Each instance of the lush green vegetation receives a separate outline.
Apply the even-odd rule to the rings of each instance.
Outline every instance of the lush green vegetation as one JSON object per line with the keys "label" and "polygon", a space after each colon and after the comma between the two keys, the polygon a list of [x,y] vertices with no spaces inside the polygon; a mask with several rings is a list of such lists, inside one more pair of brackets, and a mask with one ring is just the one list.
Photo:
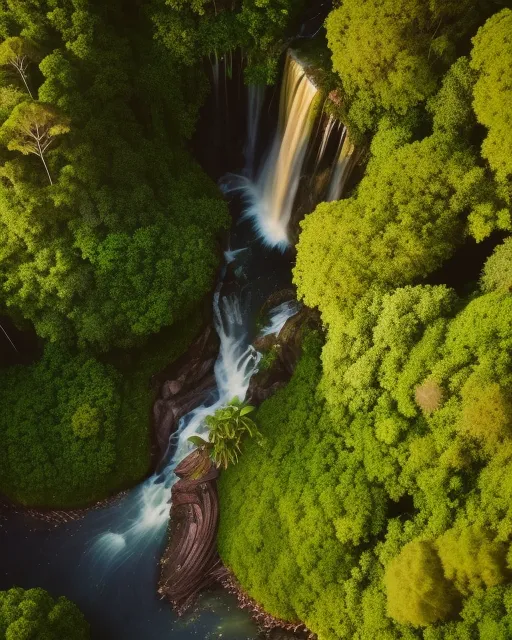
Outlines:
{"label": "lush green vegetation", "polygon": [[[225,407],[209,419],[214,460],[226,469],[221,478],[220,554],[245,589],[272,614],[290,621],[303,621],[322,640],[474,640],[508,640],[512,635],[512,250],[512,227],[512,12],[509,1],[337,0],[326,22],[327,45],[315,51],[323,97],[334,90],[335,101],[326,111],[341,114],[353,139],[367,148],[364,176],[348,198],[320,205],[302,223],[294,276],[300,299],[320,311],[325,331],[306,334],[302,357],[290,384],[260,406],[254,421],[240,403]],[[148,468],[150,443],[147,426],[152,394],[148,378],[183,351],[201,323],[199,304],[211,287],[218,262],[217,236],[228,225],[225,203],[186,149],[209,84],[201,68],[205,56],[231,74],[235,50],[243,53],[247,82],[274,83],[280,58],[309,4],[303,0],[155,0],[142,3],[90,0],[0,0],[0,311],[33,326],[45,345],[39,362],[0,371],[0,483],[0,490],[21,503],[72,506],[99,499],[140,479]],[[86,637],[85,623],[70,603],[54,601],[41,590],[12,590],[0,596],[0,628],[8,639],[38,637]],[[469,240],[496,244],[477,281],[466,282],[465,293],[427,282]],[[262,365],[270,368],[277,354],[271,351]]]}
{"label": "lush green vegetation", "polygon": [[[512,306],[510,238],[500,241],[512,229],[511,166],[512,11],[497,3],[461,2],[366,2],[338,1],[326,22],[334,75],[328,70],[321,81],[337,88],[343,114],[354,138],[369,142],[368,161],[362,181],[345,200],[321,204],[303,221],[294,276],[300,299],[321,311],[326,339],[310,334],[291,384],[261,405],[255,417],[266,442],[263,450],[250,441],[238,465],[227,470],[221,478],[220,554],[245,589],[272,614],[290,621],[303,621],[322,640],[353,639],[504,640],[512,636],[512,484]],[[480,281],[466,282],[464,296],[445,286],[422,284],[445,264],[466,241],[494,240],[496,248],[483,267]]]}
{"label": "lush green vegetation", "polygon": [[232,53],[240,48],[247,61],[245,73],[247,82],[258,84],[273,84],[277,77],[279,59],[291,37],[297,34],[301,13],[308,5],[306,0],[195,0],[154,0],[151,12],[158,37],[180,62],[191,65],[207,55],[214,64],[225,56],[226,72],[232,74]]}
{"label": "lush green vegetation", "polygon": [[211,457],[217,467],[226,469],[229,465],[237,463],[242,450],[243,441],[248,437],[256,437],[261,444],[261,435],[255,423],[248,415],[254,411],[255,407],[243,403],[237,398],[233,398],[229,404],[219,408],[211,415],[207,416],[205,421],[209,431],[207,441],[198,436],[190,436],[189,441],[200,448],[209,451]]}
{"label": "lush green vegetation", "polygon": [[182,352],[200,324],[199,305],[212,286],[218,262],[218,235],[228,224],[227,208],[214,185],[191,158],[186,148],[208,85],[198,66],[186,69],[177,52],[170,51],[156,39],[150,8],[120,3],[42,1],[33,3],[5,0],[0,3],[0,311],[31,325],[46,343],[41,361],[29,367],[2,371],[0,441],[2,448],[0,490],[27,504],[77,505],[105,496],[140,479],[149,467],[150,377]]}
{"label": "lush green vegetation", "polygon": [[0,640],[7,640],[79,640],[88,640],[90,636],[89,631],[89,626],[83,615],[74,603],[63,597],[55,599],[43,589],[37,588],[26,590],[19,588],[13,588],[6,591],[0,591]]}
{"label": "lush green vegetation", "polygon": [[199,329],[202,317],[196,314],[179,329],[175,328],[159,334],[138,350],[112,352],[107,358],[99,359],[87,352],[71,352],[51,343],[47,344],[42,359],[30,367],[17,366],[0,372],[0,406],[10,408],[0,415],[0,446],[3,454],[0,460],[0,488],[4,494],[21,503],[65,507],[85,505],[132,485],[147,473],[149,467],[151,441],[148,427],[155,390],[150,385],[150,377],[182,354]]}

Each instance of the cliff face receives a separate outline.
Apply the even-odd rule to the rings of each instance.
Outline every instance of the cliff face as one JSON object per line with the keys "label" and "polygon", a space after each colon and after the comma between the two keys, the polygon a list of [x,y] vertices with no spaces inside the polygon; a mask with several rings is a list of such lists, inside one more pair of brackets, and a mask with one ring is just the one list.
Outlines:
{"label": "cliff face", "polygon": [[219,507],[216,482],[219,472],[206,453],[195,450],[180,463],[174,472],[181,479],[173,486],[171,500],[172,504],[168,535],[169,543],[161,561],[161,573],[158,592],[169,600],[176,612],[181,615],[192,602],[197,594],[216,580],[218,571],[221,567],[216,548]]}

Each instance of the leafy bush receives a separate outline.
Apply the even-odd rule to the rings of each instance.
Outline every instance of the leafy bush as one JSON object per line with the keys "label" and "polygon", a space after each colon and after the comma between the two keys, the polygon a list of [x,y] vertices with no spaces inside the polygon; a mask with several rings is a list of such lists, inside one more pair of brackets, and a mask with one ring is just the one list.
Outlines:
{"label": "leafy bush", "polygon": [[261,444],[261,435],[255,423],[248,415],[254,411],[254,407],[240,402],[238,398],[234,398],[229,404],[216,410],[214,414],[206,417],[206,424],[209,430],[207,441],[198,436],[192,436],[188,439],[194,444],[209,451],[212,458],[216,465],[225,469],[230,465],[238,462],[239,455],[242,451],[242,441],[247,436],[254,438]]}
{"label": "leafy bush", "polygon": [[426,626],[448,617],[453,611],[456,601],[456,593],[452,586],[443,573],[443,567],[435,549],[428,541],[413,541],[404,546],[399,555],[390,562],[386,569],[385,580],[387,599],[388,614],[398,622],[415,626]]}

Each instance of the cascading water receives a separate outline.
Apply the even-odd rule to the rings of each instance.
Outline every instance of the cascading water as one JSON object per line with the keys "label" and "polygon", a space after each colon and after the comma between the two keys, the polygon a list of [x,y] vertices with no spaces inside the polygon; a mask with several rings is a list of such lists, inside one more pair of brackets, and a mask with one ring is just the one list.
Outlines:
{"label": "cascading water", "polygon": [[355,147],[351,141],[346,127],[344,127],[341,136],[340,143],[327,194],[326,200],[329,202],[339,200],[343,193],[344,188],[352,170],[356,160]]}
{"label": "cascading water", "polygon": [[[250,239],[237,237],[237,233],[244,235],[246,230],[242,226],[233,236],[233,249],[226,252],[226,263],[232,263],[230,270],[238,279],[235,287],[232,280],[215,294],[215,322],[221,345],[215,369],[216,385],[206,403],[183,418],[169,450],[172,454],[152,477],[111,504],[90,510],[82,519],[69,521],[56,528],[47,523],[35,521],[23,513],[10,513],[8,520],[0,520],[0,548],[1,555],[0,590],[16,585],[26,588],[41,586],[56,595],[63,594],[76,602],[90,620],[94,640],[138,640],[142,638],[188,640],[198,637],[211,640],[221,637],[227,640],[254,640],[259,632],[247,614],[238,610],[233,596],[223,592],[203,595],[193,615],[183,621],[177,618],[168,605],[158,599],[156,591],[158,569],[170,510],[169,503],[176,465],[190,451],[189,436],[194,433],[207,435],[203,419],[235,396],[244,399],[251,376],[257,368],[260,355],[250,346],[248,329],[258,310],[271,293],[289,286],[290,259],[275,252],[271,254],[255,243],[247,250]],[[276,140],[281,140],[278,152],[272,161],[284,180],[298,181],[312,126],[308,119],[315,90],[295,61],[288,61],[282,100],[284,105]],[[265,333],[278,333],[288,318],[297,311],[297,307],[289,302],[270,312],[270,324]],[[215,58],[212,65],[212,83],[219,112],[222,107],[219,60]],[[270,177],[267,191],[262,173],[257,182],[260,198],[271,190]],[[246,287],[244,295],[222,295],[227,287],[239,289]],[[296,186],[290,185],[285,192],[295,194]],[[265,166],[270,166],[270,155]]]}
{"label": "cascading water", "polygon": [[290,53],[286,60],[281,93],[278,129],[261,173],[255,183],[243,176],[228,176],[223,185],[226,192],[240,191],[246,203],[245,217],[252,219],[259,236],[267,246],[285,248],[289,245],[288,227],[311,134],[314,124],[312,114],[317,89],[307,76],[303,68]]}
{"label": "cascading water", "polygon": [[[220,339],[220,350],[215,366],[216,389],[212,389],[211,397],[205,404],[192,411],[181,419],[178,431],[171,439],[175,441],[174,454],[170,460],[138,489],[136,500],[138,513],[128,525],[115,532],[110,529],[98,536],[91,550],[92,556],[105,554],[107,549],[114,569],[128,555],[134,552],[141,543],[147,544],[150,536],[161,538],[169,517],[171,488],[177,480],[173,469],[195,448],[188,440],[191,435],[199,435],[207,439],[209,434],[204,419],[235,398],[244,401],[251,377],[256,372],[261,356],[248,341],[248,306],[239,295],[220,296],[221,284],[214,297],[214,317],[215,327]],[[287,302],[270,311],[270,322],[261,335],[278,334],[288,319],[299,310],[298,303]],[[226,262],[232,262],[244,249],[233,252],[226,252]]]}
{"label": "cascading water", "polygon": [[324,130],[321,142],[316,159],[315,164],[314,172],[315,174],[323,158],[331,135],[334,128],[337,122],[335,118],[331,115],[328,120],[327,124]]}

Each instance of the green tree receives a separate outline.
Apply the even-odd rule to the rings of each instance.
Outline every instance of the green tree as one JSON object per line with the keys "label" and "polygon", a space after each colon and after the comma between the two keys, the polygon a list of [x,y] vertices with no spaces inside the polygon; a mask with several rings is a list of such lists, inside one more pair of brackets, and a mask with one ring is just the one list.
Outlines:
{"label": "green tree", "polygon": [[14,588],[0,592],[0,639],[5,640],[37,640],[41,639],[50,640],[90,640],[89,626],[84,617],[76,605],[64,597],[55,599],[47,592],[39,588],[25,590],[21,588]]}
{"label": "green tree", "polygon": [[496,173],[499,180],[509,184],[512,174],[512,134],[510,125],[512,96],[511,72],[512,62],[512,44],[510,37],[512,26],[512,9],[504,9],[491,17],[479,31],[473,40],[474,45],[471,55],[471,66],[478,73],[474,91],[474,108],[478,121],[487,127],[488,133],[482,147],[482,153]]}
{"label": "green tree", "polygon": [[55,141],[55,137],[70,132],[68,120],[55,109],[52,105],[35,102],[24,102],[14,108],[9,118],[5,121],[0,129],[0,138],[9,150],[18,151],[25,155],[34,154],[40,158],[47,173],[50,184],[53,183],[45,158],[48,150]]}
{"label": "green tree", "polygon": [[476,10],[478,3],[473,0],[465,0],[461,3],[451,2],[423,2],[419,0],[382,1],[372,0],[362,3],[355,0],[345,0],[330,13],[326,23],[328,43],[332,52],[333,68],[341,78],[343,90],[351,102],[350,117],[363,130],[374,126],[383,109],[403,114],[411,107],[426,99],[435,92],[438,82],[440,69],[453,59],[456,40],[473,25],[478,14]]}
{"label": "green tree", "polygon": [[385,580],[388,614],[402,624],[410,624],[414,626],[425,626],[444,619],[453,614],[456,607],[456,594],[450,583],[443,575],[443,567],[434,546],[429,541],[413,541],[406,545],[398,556],[392,559],[386,569]]}
{"label": "green tree", "polygon": [[490,588],[503,583],[509,578],[506,562],[507,547],[504,543],[494,540],[492,534],[480,526],[454,528],[449,530],[436,541],[436,547],[442,563],[445,577],[453,583],[459,592],[465,595],[482,588]]}
{"label": "green tree", "polygon": [[484,266],[481,279],[481,284],[482,288],[485,292],[498,291],[512,292],[512,238],[507,238],[503,243],[497,246],[493,253],[487,260]]}
{"label": "green tree", "polygon": [[[337,202],[321,204],[302,222],[294,278],[300,296],[308,306],[318,306],[327,322],[344,307],[351,304],[371,286],[398,287],[424,277],[437,268],[452,254],[466,231],[475,227],[481,240],[478,224],[484,211],[494,210],[493,192],[482,169],[469,149],[456,145],[439,133],[427,138],[393,149],[379,138],[379,152],[387,148],[387,155],[374,155],[355,196]],[[383,132],[394,140],[393,129]]]}
{"label": "green tree", "polygon": [[0,44],[0,66],[6,66],[8,65],[18,73],[31,99],[34,98],[28,83],[29,77],[27,71],[30,63],[35,62],[39,59],[35,45],[26,39],[19,37],[9,37]]}

